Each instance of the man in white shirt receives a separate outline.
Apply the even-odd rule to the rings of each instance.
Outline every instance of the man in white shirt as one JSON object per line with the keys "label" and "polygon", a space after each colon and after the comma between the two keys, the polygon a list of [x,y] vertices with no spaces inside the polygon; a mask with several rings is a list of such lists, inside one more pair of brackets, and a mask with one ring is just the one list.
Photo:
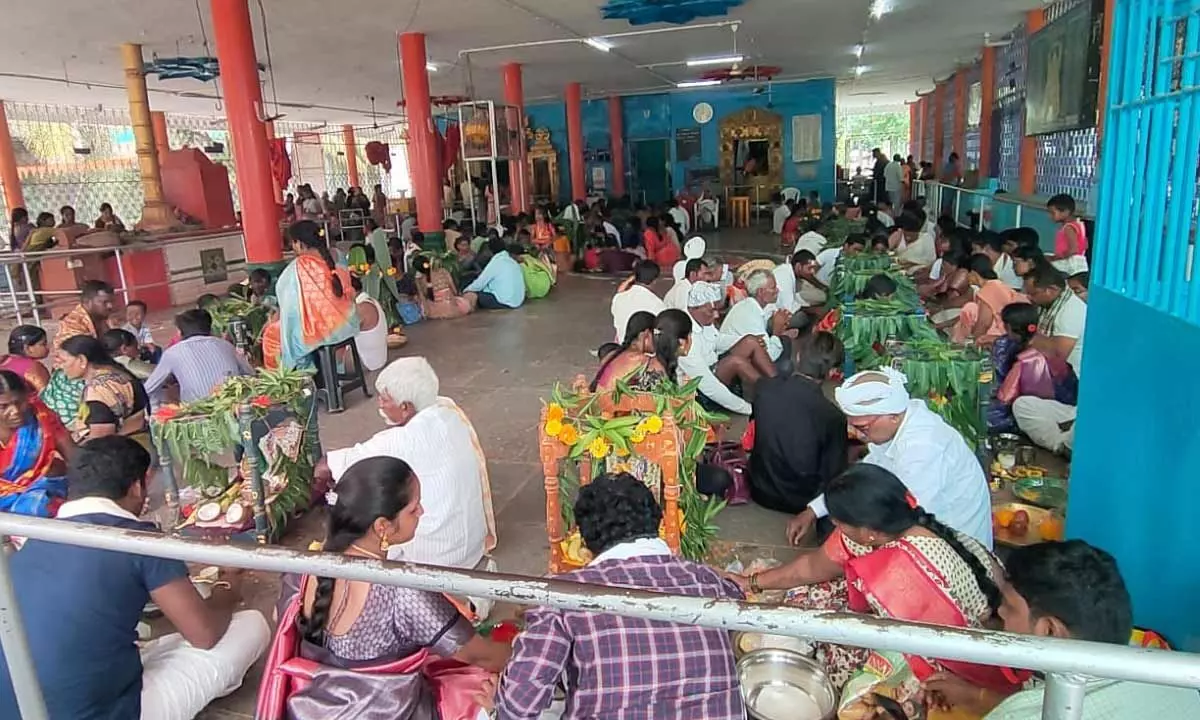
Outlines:
{"label": "man in white shirt", "polygon": [[820,226],[820,221],[813,220],[808,223],[808,228],[798,239],[792,251],[805,250],[811,252],[814,256],[823,250],[827,242],[827,238],[815,230]]}
{"label": "man in white shirt", "polygon": [[890,229],[894,227],[895,223],[893,215],[893,211],[891,203],[885,199],[880,199],[876,204],[876,217],[886,228]]}
{"label": "man in white shirt", "polygon": [[1012,258],[1004,250],[1004,237],[992,231],[982,231],[972,242],[974,252],[986,255],[990,258],[997,277],[1010,287],[1017,290],[1022,290],[1025,282],[1016,274]]}
{"label": "man in white shirt", "polygon": [[[998,612],[1008,633],[1127,645],[1133,629],[1133,611],[1130,595],[1112,555],[1079,539],[1062,542],[1044,542],[1014,549],[1005,560],[1005,580],[1001,587],[1002,601]],[[1130,718],[1200,718],[1200,695],[1195,688],[1180,688],[1088,677],[1076,705],[1081,720],[1114,720]],[[926,679],[922,686],[955,711],[954,716],[980,717],[984,720],[1042,720],[1046,689],[1044,683],[1033,681],[1024,689],[1007,696],[977,685],[953,673],[939,672]]]}
{"label": "man in white shirt", "polygon": [[[863,461],[881,466],[895,474],[909,489],[920,504],[946,525],[978,540],[990,549],[993,545],[989,490],[981,465],[960,434],[920,400],[911,400],[905,387],[906,377],[889,366],[880,370],[861,372],[849,378],[835,392],[837,404],[847,416],[850,427],[868,443],[869,451]],[[817,498],[789,524],[789,536],[795,540],[807,534],[819,518],[827,515],[823,494]]]}
{"label": "man in white shirt", "polygon": [[[379,413],[390,427],[351,448],[329,451],[316,470],[337,482],[348,468],[362,459],[381,456],[398,458],[407,462],[420,480],[423,512],[414,540],[388,548],[388,559],[464,569],[495,566],[486,556],[496,545],[495,526],[486,461],[472,424],[452,400],[438,396],[439,379],[424,356],[402,357],[381,370],[376,379]],[[473,601],[477,613],[485,615],[491,601]]]}
{"label": "man in white shirt", "polygon": [[635,266],[632,277],[623,282],[619,287],[611,302],[611,311],[615,333],[615,339],[617,343],[623,342],[629,319],[637,312],[646,311],[656,316],[668,307],[652,290],[648,287],[659,278],[660,267],[652,261],[641,261]]}
{"label": "man in white shirt", "polygon": [[[1044,265],[1035,268],[1024,280],[1024,291],[1031,301],[1042,309],[1038,331],[1030,343],[1033,348],[1066,361],[1075,371],[1076,375],[1081,377],[1081,361],[1087,312],[1087,304],[1068,288],[1064,276],[1052,266]],[[1073,446],[1076,408],[1054,400],[1022,395],[1014,401],[1012,408],[1018,427],[1037,444],[1057,453],[1069,453]]]}
{"label": "man in white shirt", "polygon": [[778,290],[777,308],[793,313],[804,307],[820,305],[826,301],[828,287],[817,278],[819,267],[814,253],[806,249],[800,249],[795,252],[787,262],[779,264],[773,272]]}
{"label": "man in white shirt", "polygon": [[820,284],[827,287],[832,280],[832,275],[838,260],[843,254],[850,258],[866,250],[867,236],[863,233],[852,233],[847,237],[842,246],[825,249],[816,255],[816,261],[818,268],[815,277]]}
{"label": "man in white shirt", "polygon": [[686,260],[684,277],[676,281],[675,285],[664,296],[663,301],[666,307],[686,311],[688,310],[688,299],[691,289],[695,283],[705,278],[707,274],[707,263],[701,258]]}
{"label": "man in white shirt", "polygon": [[691,346],[688,353],[678,359],[678,380],[681,384],[700,377],[699,394],[734,414],[750,415],[752,408],[751,404],[731,391],[727,386],[736,380],[741,380],[744,394],[750,394],[755,383],[763,377],[776,377],[776,370],[762,345],[756,338],[745,338],[733,346],[723,357],[719,357],[716,349],[719,333],[714,324],[717,316],[717,309],[723,295],[719,286],[708,282],[698,281],[691,285],[687,303],[687,311],[692,320]]}
{"label": "man in white shirt", "polygon": [[721,326],[716,345],[717,352],[723,354],[731,350],[739,341],[748,336],[759,338],[772,361],[779,361],[781,357],[786,361],[790,353],[791,341],[798,333],[788,329],[791,313],[784,308],[773,312],[779,293],[774,274],[767,270],[755,270],[745,279],[745,287],[749,296],[735,304],[727,314]]}
{"label": "man in white shirt", "polygon": [[668,213],[678,226],[683,236],[685,236],[689,233],[691,220],[687,212],[679,206],[677,199],[673,198],[668,202]]}
{"label": "man in white shirt", "polygon": [[777,196],[777,200],[778,204],[772,215],[772,231],[774,235],[782,235],[784,225],[794,210],[794,204],[791,200],[784,202],[781,196]]}
{"label": "man in white shirt", "polygon": [[934,235],[925,232],[923,219],[914,213],[903,212],[897,221],[897,225],[904,235],[905,249],[899,253],[898,259],[903,266],[910,270],[923,269],[929,268],[937,258],[937,249]]}
{"label": "man in white shirt", "polygon": [[885,188],[889,199],[892,204],[902,202],[901,193],[903,181],[903,161],[900,155],[896,154],[891,161],[885,166],[884,171]]}

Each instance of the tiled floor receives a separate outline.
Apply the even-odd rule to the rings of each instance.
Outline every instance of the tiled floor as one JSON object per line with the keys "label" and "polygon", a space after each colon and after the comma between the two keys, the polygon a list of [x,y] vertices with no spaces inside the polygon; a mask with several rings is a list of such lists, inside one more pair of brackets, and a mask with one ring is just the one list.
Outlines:
{"label": "tiled floor", "polygon": [[[457,401],[474,423],[488,459],[500,542],[495,555],[502,571],[539,576],[547,571],[548,547],[544,521],[545,502],[536,441],[536,427],[541,402],[556,381],[568,381],[577,374],[593,372],[595,364],[590,352],[611,335],[609,303],[617,282],[607,279],[565,276],[550,297],[511,312],[478,313],[458,320],[426,322],[409,329],[410,344],[394,354],[427,356],[441,379],[440,393]],[[727,509],[719,518],[722,540],[764,547],[762,554],[790,554],[783,546],[787,517],[752,506]],[[345,414],[321,417],[321,440],[326,448],[344,447],[383,429],[373,403],[353,392]],[[242,689],[213,705],[202,717],[211,720],[252,717],[259,673],[253,669]],[[248,605],[269,611],[279,585],[275,576],[259,575],[250,585]],[[745,254],[772,250],[773,241],[758,232],[745,232],[716,245]],[[288,546],[303,547],[321,532],[319,513],[311,514],[285,538]],[[659,292],[669,288],[665,280]]]}

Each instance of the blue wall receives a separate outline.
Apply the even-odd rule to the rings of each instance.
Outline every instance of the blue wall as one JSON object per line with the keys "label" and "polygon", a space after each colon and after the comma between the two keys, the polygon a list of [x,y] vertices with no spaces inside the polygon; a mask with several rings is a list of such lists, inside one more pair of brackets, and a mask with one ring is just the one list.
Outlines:
{"label": "blue wall", "polygon": [[1200,488],[1196,468],[1200,466],[1200,437],[1193,414],[1200,405],[1200,381],[1195,380],[1194,359],[1200,356],[1200,327],[1173,317],[1093,284],[1089,293],[1089,317],[1084,356],[1075,453],[1072,468],[1067,527],[1068,537],[1079,537],[1114,554],[1133,596],[1136,622],[1165,633],[1177,648],[1200,652],[1200,615],[1196,611],[1200,590],[1200,569],[1195,548],[1200,547]]}
{"label": "blue wall", "polygon": [[[767,108],[768,95],[753,95],[749,85],[720,88],[702,88],[686,92],[622,97],[622,110],[627,154],[630,141],[650,139],[670,139],[673,190],[683,189],[688,168],[714,167],[719,164],[719,121],[728,115],[750,107],[766,109],[781,115],[783,120],[784,186],[794,186],[806,192],[815,189],[824,197],[833,197],[835,130],[835,85],[833,80],[826,79],[774,85],[770,96],[771,108]],[[563,102],[529,105],[525,110],[532,128],[550,128],[552,141],[560,153],[560,199],[568,199],[570,191],[565,108]],[[792,138],[791,117],[817,113],[823,116],[822,161],[798,166],[790,161]],[[701,101],[711,104],[714,110],[713,120],[701,127],[702,156],[686,163],[675,160],[674,134],[677,129],[698,127],[692,116],[692,108]],[[587,148],[611,148],[607,99],[594,99],[583,103],[583,130]],[[602,163],[606,169],[611,189],[611,163]],[[801,168],[814,179],[801,179]],[[589,164],[588,183],[592,179]]]}

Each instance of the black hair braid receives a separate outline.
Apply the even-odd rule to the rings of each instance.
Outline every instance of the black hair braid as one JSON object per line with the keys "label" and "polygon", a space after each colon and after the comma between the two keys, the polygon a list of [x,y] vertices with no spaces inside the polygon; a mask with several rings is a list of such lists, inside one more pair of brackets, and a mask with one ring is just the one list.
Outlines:
{"label": "black hair braid", "polygon": [[[318,577],[312,608],[307,618],[301,617],[300,623],[304,639],[318,646],[324,646],[325,634],[333,599],[335,579],[330,577]],[[352,528],[332,536],[322,548],[323,552],[340,553],[348,549],[361,534]]]}
{"label": "black hair braid", "polygon": [[1001,605],[1001,593],[999,588],[991,578],[983,562],[960,541],[955,531],[937,520],[935,516],[918,506],[915,511],[917,525],[930,531],[946,542],[968,565],[975,577],[978,586],[986,598],[990,610],[993,615]]}
{"label": "black hair braid", "polygon": [[344,297],[344,287],[340,278],[335,271],[337,267],[332,255],[327,247],[316,248],[331,271],[331,283],[333,292],[336,297],[340,298]]}

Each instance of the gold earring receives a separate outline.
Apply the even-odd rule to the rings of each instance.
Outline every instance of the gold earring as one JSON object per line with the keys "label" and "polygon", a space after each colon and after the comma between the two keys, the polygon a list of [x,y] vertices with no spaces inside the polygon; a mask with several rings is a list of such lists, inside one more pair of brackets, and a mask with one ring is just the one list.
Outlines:
{"label": "gold earring", "polygon": [[390,546],[389,540],[385,537],[381,537],[380,542],[380,551],[385,554],[386,554]]}

